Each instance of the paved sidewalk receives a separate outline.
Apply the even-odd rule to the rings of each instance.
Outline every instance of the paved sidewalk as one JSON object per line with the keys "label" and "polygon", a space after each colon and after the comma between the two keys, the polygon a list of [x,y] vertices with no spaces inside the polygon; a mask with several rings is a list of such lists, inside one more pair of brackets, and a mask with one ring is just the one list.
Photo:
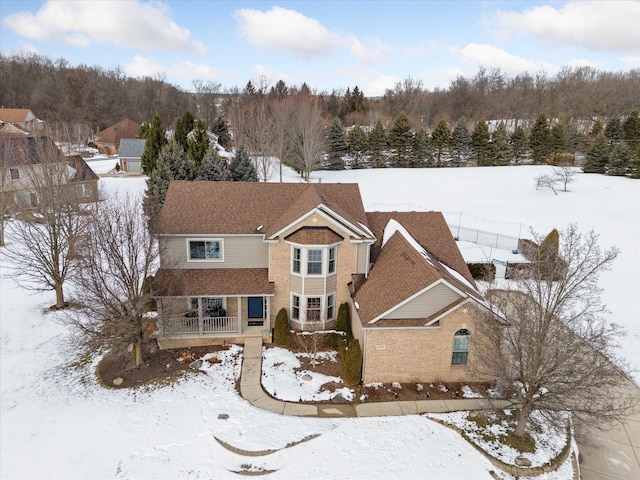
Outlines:
{"label": "paved sidewalk", "polygon": [[[355,404],[304,404],[280,401],[269,396],[263,389],[261,383],[262,337],[252,337],[245,340],[240,386],[241,395],[256,407],[280,414],[294,416],[321,417],[356,417],[395,416],[428,413],[441,413],[462,410],[471,410],[506,407],[510,404],[506,401],[490,402],[485,399],[460,399],[378,402]],[[604,432],[587,427],[576,427],[581,460],[581,475],[583,480],[640,480],[640,413],[630,416],[625,424]],[[640,396],[640,389],[625,378],[621,378],[621,387],[626,394]]]}

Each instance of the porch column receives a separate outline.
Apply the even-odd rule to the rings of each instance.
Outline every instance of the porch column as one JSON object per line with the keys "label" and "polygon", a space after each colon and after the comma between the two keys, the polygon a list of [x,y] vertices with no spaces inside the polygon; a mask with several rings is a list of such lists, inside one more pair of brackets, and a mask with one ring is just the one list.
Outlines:
{"label": "porch column", "polygon": [[241,308],[242,301],[242,297],[237,297],[237,301],[238,321],[238,333],[242,333],[242,306]]}
{"label": "porch column", "polygon": [[157,326],[160,339],[164,336],[164,328],[163,309],[162,307],[163,303],[163,299],[156,299],[157,313]]}
{"label": "porch column", "polygon": [[271,304],[270,299],[272,297],[266,296],[265,295],[264,300],[266,303],[266,314],[267,326],[266,326],[268,331],[271,332],[271,327],[270,318],[271,320],[270,311]]}
{"label": "porch column", "polygon": [[198,318],[199,334],[202,335],[204,334],[203,313],[202,315],[202,298],[198,296]]}

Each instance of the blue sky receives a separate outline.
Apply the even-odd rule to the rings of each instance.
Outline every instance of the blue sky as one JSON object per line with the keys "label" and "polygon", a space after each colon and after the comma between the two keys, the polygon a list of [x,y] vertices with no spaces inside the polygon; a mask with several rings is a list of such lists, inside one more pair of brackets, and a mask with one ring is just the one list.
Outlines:
{"label": "blue sky", "polygon": [[194,79],[217,82],[224,88],[245,85],[248,80],[273,84],[282,78],[288,85],[306,83],[319,91],[359,86],[367,96],[382,95],[386,89],[409,77],[421,81],[425,88],[446,88],[458,75],[473,76],[479,67],[498,68],[510,76],[524,72],[554,75],[564,66],[588,65],[606,71],[626,71],[640,66],[640,0],[572,1],[280,1],[264,2],[184,0],[179,1],[103,0],[0,1],[0,50],[3,54],[34,51],[52,58],[64,57],[72,64],[98,65],[108,69],[118,66],[131,77],[163,75],[167,81],[190,90]]}

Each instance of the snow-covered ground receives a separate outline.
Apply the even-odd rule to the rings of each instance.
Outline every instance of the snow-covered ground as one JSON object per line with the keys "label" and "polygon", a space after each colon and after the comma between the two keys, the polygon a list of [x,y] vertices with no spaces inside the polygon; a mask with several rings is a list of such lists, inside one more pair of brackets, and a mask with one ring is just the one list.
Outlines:
{"label": "snow-covered ground", "polygon": [[[236,470],[275,470],[268,478],[395,478],[490,479],[495,467],[452,431],[422,416],[340,419],[285,417],[256,409],[237,395],[233,380],[239,371],[238,351],[233,351],[218,364],[204,364],[207,374],[193,375],[170,387],[148,390],[109,390],[98,385],[93,374],[95,363],[72,367],[79,358],[68,327],[60,321],[62,313],[43,312],[53,301],[53,294],[29,295],[7,278],[0,278],[0,479],[85,479],[120,478],[125,479],[236,478]],[[640,182],[597,175],[579,175],[570,192],[556,196],[550,191],[535,191],[533,178],[547,169],[543,167],[391,170],[316,173],[315,180],[359,183],[367,209],[405,210],[409,202],[413,209],[442,210],[455,221],[462,216],[464,225],[516,236],[521,222],[544,232],[574,221],[583,229],[595,228],[601,235],[603,246],[617,245],[623,250],[612,271],[603,276],[602,284],[614,318],[629,329],[631,336],[624,340],[624,356],[639,367],[635,345],[639,339],[639,264]],[[101,179],[105,192],[140,192],[144,187],[144,177]],[[225,449],[215,438],[242,450],[279,450],[271,455],[250,458]],[[571,478],[561,471],[544,479]],[[318,438],[284,448],[315,434]],[[297,176],[288,174],[287,181],[299,181]]]}

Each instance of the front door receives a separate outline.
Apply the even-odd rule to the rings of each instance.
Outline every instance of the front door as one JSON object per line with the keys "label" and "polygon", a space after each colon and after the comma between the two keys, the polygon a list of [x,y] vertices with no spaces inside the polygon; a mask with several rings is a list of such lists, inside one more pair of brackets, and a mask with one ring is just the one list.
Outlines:
{"label": "front door", "polygon": [[249,326],[254,326],[263,325],[264,313],[264,297],[248,297],[247,300],[248,322]]}

